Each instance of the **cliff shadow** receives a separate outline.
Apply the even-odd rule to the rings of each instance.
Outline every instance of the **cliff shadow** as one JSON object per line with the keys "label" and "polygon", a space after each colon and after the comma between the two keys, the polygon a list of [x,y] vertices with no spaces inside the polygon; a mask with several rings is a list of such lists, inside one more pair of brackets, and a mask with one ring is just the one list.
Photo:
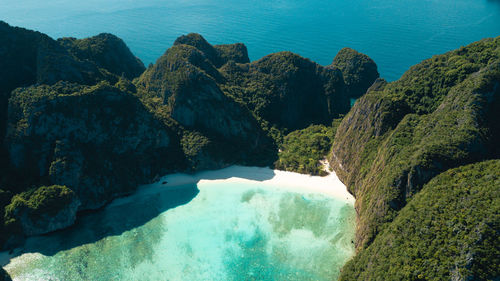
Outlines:
{"label": "cliff shadow", "polygon": [[237,165],[214,171],[209,171],[198,173],[197,178],[205,180],[223,180],[235,177],[235,178],[239,178],[256,181],[264,181],[272,179],[276,175],[275,171],[269,168],[265,167],[256,167],[236,166]]}
{"label": "cliff shadow", "polygon": [[116,199],[106,206],[98,210],[80,212],[74,225],[65,229],[44,235],[27,238],[24,244],[11,253],[7,259],[4,255],[0,261],[2,266],[8,264],[11,259],[26,253],[40,253],[46,256],[52,256],[62,251],[69,250],[87,244],[92,244],[108,237],[121,235],[125,232],[133,230],[146,224],[168,210],[187,204],[199,194],[197,183],[201,180],[222,180],[234,177],[257,181],[263,181],[271,179],[275,176],[274,170],[267,168],[236,166],[231,166],[220,170],[199,172],[195,175],[181,174],[172,175],[161,178],[157,182],[139,189],[136,193],[130,196]]}
{"label": "cliff shadow", "polygon": [[[155,218],[162,213],[170,209],[189,203],[199,192],[197,185],[192,183],[169,188],[158,188],[135,194],[131,196],[117,199],[105,207],[101,209],[93,211],[80,212],[74,225],[65,229],[44,235],[27,238],[24,244],[19,248],[15,249],[9,258],[13,258],[26,253],[40,253],[46,256],[52,256],[61,251],[67,250],[90,243],[94,243],[107,237],[120,235],[127,231],[129,231],[144,225]],[[2,266],[8,263],[9,259],[2,259]]]}

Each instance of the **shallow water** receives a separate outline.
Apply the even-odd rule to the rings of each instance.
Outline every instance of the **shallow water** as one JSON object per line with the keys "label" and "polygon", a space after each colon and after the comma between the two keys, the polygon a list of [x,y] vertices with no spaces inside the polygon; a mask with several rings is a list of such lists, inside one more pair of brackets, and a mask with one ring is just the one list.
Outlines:
{"label": "shallow water", "polygon": [[197,185],[189,184],[173,188],[158,188],[116,201],[103,210],[83,216],[75,227],[49,235],[29,239],[25,246],[26,253],[13,259],[5,268],[15,280],[271,280],[336,280],[341,267],[354,253],[353,245],[355,213],[352,203],[317,193],[301,194],[263,183],[244,183],[203,181]]}
{"label": "shallow water", "polygon": [[81,1],[59,0],[1,0],[0,5],[0,19],[12,24],[38,30],[56,38],[64,36],[85,37],[104,32],[111,32],[123,38],[134,53],[147,64],[155,61],[169,47],[178,36],[191,32],[199,32],[214,44],[243,42],[248,46],[250,58],[254,60],[273,52],[287,50],[293,51],[324,65],[330,64],[336,53],[343,47],[349,46],[369,55],[377,62],[382,77],[393,81],[411,66],[433,55],[445,52],[487,37],[500,36],[500,1],[496,0],[274,0],[124,0],[89,0]]}

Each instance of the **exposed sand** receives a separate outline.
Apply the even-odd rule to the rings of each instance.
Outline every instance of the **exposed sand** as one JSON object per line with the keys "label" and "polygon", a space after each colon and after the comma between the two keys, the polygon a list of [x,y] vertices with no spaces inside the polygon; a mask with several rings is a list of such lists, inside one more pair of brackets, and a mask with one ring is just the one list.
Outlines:
{"label": "exposed sand", "polygon": [[142,186],[140,192],[148,192],[148,190],[156,190],[160,188],[174,188],[184,184],[195,183],[201,184],[206,183],[222,182],[227,183],[259,183],[285,189],[289,191],[300,193],[318,193],[343,200],[349,203],[354,204],[355,199],[347,190],[346,186],[340,181],[335,172],[331,172],[329,175],[324,177],[305,175],[297,173],[277,170],[273,170],[268,168],[237,166],[230,167],[218,170],[200,172],[192,175],[182,173],[166,175],[156,182],[151,184]]}

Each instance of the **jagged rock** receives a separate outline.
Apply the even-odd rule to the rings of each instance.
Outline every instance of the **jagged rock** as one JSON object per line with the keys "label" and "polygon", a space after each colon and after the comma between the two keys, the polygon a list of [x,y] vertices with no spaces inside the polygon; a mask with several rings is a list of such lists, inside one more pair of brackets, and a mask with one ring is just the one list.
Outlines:
{"label": "jagged rock", "polygon": [[368,56],[350,48],[343,48],[338,53],[334,59],[331,66],[334,66],[341,70],[346,87],[346,94],[351,98],[356,99],[365,94],[367,90],[379,76],[376,63]]}
{"label": "jagged rock", "polygon": [[341,72],[336,67],[326,68],[290,52],[282,52],[269,55],[255,62],[244,65],[229,64],[220,69],[227,79],[223,89],[229,95],[245,104],[259,117],[278,127],[292,130],[304,128],[311,124],[330,124],[333,118],[345,113],[349,110],[349,99],[344,90],[344,85]]}
{"label": "jagged rock", "polygon": [[65,186],[43,186],[31,192],[27,192],[14,196],[10,205],[7,205],[5,215],[7,225],[17,224],[22,229],[22,233],[27,236],[39,235],[65,228],[73,224],[76,218],[76,214],[80,203],[73,191]]}
{"label": "jagged rock", "polygon": [[[398,211],[405,206],[410,197],[418,193],[424,184],[441,172],[458,166],[499,156],[497,145],[500,141],[498,121],[500,117],[500,58],[499,53],[500,37],[475,43],[463,48],[425,61],[413,67],[398,81],[389,83],[379,80],[354,106],[348,115],[344,118],[337,131],[330,160],[340,178],[356,197],[356,207],[359,217],[356,239],[358,250],[367,247],[373,240],[378,232],[395,217]],[[486,60],[477,59],[486,57]]]}
{"label": "jagged rock", "polygon": [[[193,36],[179,38],[176,44],[171,48],[151,67],[146,70],[137,81],[138,88],[149,95],[161,98],[169,116],[181,125],[187,129],[200,132],[210,140],[210,146],[204,146],[209,150],[197,155],[202,155],[203,162],[207,162],[207,155],[211,155],[214,163],[252,163],[251,159],[257,154],[261,155],[273,148],[272,142],[249,111],[244,107],[224,94],[219,87],[219,83],[223,83],[224,79],[206,54],[214,48],[201,37]],[[186,40],[193,37],[199,41],[188,41],[191,45],[184,44]],[[190,45],[200,46],[201,50]],[[223,151],[220,147],[226,147]]]}
{"label": "jagged rock", "polygon": [[129,193],[140,183],[148,182],[155,174],[162,174],[176,165],[183,165],[179,146],[174,140],[173,133],[150,113],[135,96],[111,86],[104,82],[92,87],[88,87],[60,82],[52,86],[40,86],[14,90],[9,106],[9,126],[6,142],[13,166],[24,175],[28,182],[47,182],[52,184],[65,185],[74,190],[81,204],[80,209],[97,208],[118,196]]}
{"label": "jagged rock", "polygon": [[218,45],[213,46],[204,39],[201,35],[194,33],[189,33],[191,34],[181,36],[175,40],[174,45],[175,46],[183,44],[184,45],[188,45],[194,47],[202,53],[214,66],[218,68],[227,63],[231,61],[238,63],[248,63],[250,62],[247,49],[245,45],[241,43]]}
{"label": "jagged rock", "polygon": [[499,262],[497,258],[500,254],[498,243],[500,199],[500,160],[496,159],[463,166],[442,173],[435,177],[399,212],[394,221],[381,231],[369,247],[361,251],[343,267],[339,280],[495,280],[500,274]]}
{"label": "jagged rock", "polygon": [[83,61],[87,60],[95,63],[98,67],[103,68],[118,76],[122,76],[122,75],[128,79],[132,79],[139,76],[145,69],[144,65],[141,60],[133,55],[122,39],[108,33],[101,33],[99,35],[83,39],[69,38],[64,38],[58,39],[58,43],[67,48],[69,52],[79,59]]}

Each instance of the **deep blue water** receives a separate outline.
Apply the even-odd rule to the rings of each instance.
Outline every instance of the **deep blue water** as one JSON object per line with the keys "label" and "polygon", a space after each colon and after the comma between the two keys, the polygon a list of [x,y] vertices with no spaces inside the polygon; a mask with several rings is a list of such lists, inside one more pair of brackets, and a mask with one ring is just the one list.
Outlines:
{"label": "deep blue water", "polygon": [[134,53],[147,64],[154,61],[169,47],[178,36],[191,32],[199,32],[213,44],[243,42],[247,45],[251,59],[255,60],[272,52],[290,50],[324,65],[330,64],[334,56],[342,47],[349,46],[369,55],[377,62],[381,76],[389,80],[396,80],[411,66],[432,55],[445,52],[484,38],[500,36],[500,0],[494,0],[211,0],[57,0],[0,0],[0,19],[12,24],[38,30],[56,38],[64,36],[84,37],[104,32],[110,32],[124,39]]}

